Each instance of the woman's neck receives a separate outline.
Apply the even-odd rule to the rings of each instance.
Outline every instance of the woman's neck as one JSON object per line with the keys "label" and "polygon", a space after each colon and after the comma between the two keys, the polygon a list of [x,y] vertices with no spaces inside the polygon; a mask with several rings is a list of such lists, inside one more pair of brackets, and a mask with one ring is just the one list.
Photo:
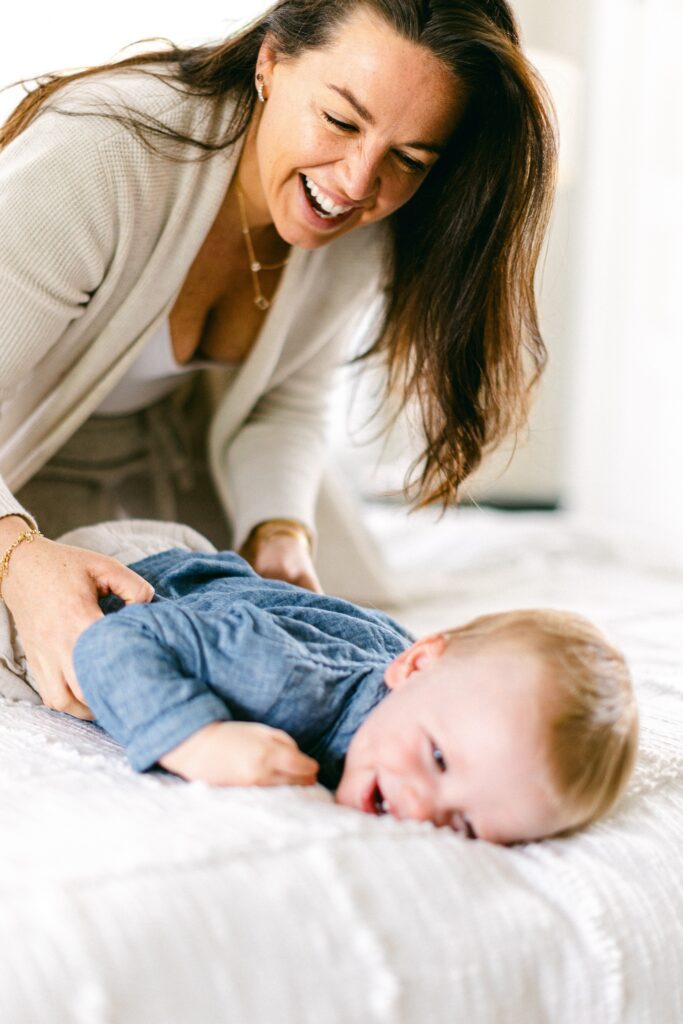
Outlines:
{"label": "woman's neck", "polygon": [[258,234],[274,225],[261,183],[256,146],[256,137],[260,113],[257,109],[250,124],[237,168],[226,198],[228,202],[235,201],[234,195],[237,185],[241,187],[244,199],[246,217],[253,233]]}

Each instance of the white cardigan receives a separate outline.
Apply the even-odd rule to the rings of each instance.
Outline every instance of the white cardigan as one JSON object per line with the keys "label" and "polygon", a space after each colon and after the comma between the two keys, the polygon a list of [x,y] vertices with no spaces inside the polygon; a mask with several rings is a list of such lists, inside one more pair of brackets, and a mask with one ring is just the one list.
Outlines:
{"label": "white cardigan", "polygon": [[[239,145],[203,161],[173,162],[148,150],[129,129],[96,113],[105,106],[129,105],[188,135],[227,125],[232,105],[190,96],[136,69],[105,74],[65,87],[38,119],[0,154],[0,515],[26,512],[12,495],[48,460],[95,409],[139,353],[148,336],[169,312],[195,255],[210,228],[233,175],[239,155]],[[334,370],[346,357],[379,294],[381,231],[374,227],[357,230],[314,252],[294,249],[255,345],[216,410],[209,436],[210,466],[238,548],[255,523],[281,515],[312,524],[315,498],[325,449],[326,402]],[[92,111],[69,117],[58,110]]]}

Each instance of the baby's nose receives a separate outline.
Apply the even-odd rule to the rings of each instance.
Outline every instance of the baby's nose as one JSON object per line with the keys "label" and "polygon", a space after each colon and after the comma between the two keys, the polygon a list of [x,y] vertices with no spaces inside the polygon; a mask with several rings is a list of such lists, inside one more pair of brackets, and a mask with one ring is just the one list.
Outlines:
{"label": "baby's nose", "polygon": [[410,819],[424,821],[429,820],[433,820],[433,811],[432,802],[427,794],[411,784],[406,784],[402,791],[398,817],[405,819]]}

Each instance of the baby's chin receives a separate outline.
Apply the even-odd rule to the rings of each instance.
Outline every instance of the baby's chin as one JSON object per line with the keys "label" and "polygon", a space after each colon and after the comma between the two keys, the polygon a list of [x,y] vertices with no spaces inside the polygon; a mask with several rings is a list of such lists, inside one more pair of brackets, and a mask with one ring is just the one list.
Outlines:
{"label": "baby's chin", "polygon": [[335,801],[341,805],[363,812],[369,813],[368,800],[368,794],[376,777],[376,773],[370,765],[364,762],[360,763],[347,757],[341,778],[335,794]]}
{"label": "baby's chin", "polygon": [[348,759],[345,763],[340,781],[335,793],[335,801],[343,806],[355,807],[356,805],[353,799],[353,777],[354,773],[348,766]]}
{"label": "baby's chin", "polygon": [[363,752],[367,745],[364,740],[366,719],[353,736],[346,754],[341,778],[335,794],[336,802],[346,806],[360,808],[360,792],[364,775],[368,775],[370,771],[367,761],[368,751]]}

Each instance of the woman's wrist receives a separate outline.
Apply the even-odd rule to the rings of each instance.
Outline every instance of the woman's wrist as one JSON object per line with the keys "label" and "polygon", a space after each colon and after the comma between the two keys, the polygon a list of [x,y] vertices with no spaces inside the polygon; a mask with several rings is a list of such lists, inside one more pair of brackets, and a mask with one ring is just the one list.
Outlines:
{"label": "woman's wrist", "polygon": [[13,513],[0,517],[0,558],[7,547],[22,533],[32,528],[35,528],[35,524],[28,519],[18,514]]}
{"label": "woman's wrist", "polygon": [[305,525],[298,520],[279,518],[259,523],[253,528],[241,550],[242,554],[246,558],[253,554],[259,545],[273,538],[280,536],[287,536],[297,539],[305,545],[310,554],[312,550],[312,534]]}
{"label": "woman's wrist", "polygon": [[4,583],[9,573],[11,561],[17,549],[24,543],[31,543],[35,538],[43,536],[35,527],[29,525],[26,521],[20,518],[20,521],[23,525],[23,530],[17,534],[7,547],[4,543],[0,543],[0,597],[2,597]]}

